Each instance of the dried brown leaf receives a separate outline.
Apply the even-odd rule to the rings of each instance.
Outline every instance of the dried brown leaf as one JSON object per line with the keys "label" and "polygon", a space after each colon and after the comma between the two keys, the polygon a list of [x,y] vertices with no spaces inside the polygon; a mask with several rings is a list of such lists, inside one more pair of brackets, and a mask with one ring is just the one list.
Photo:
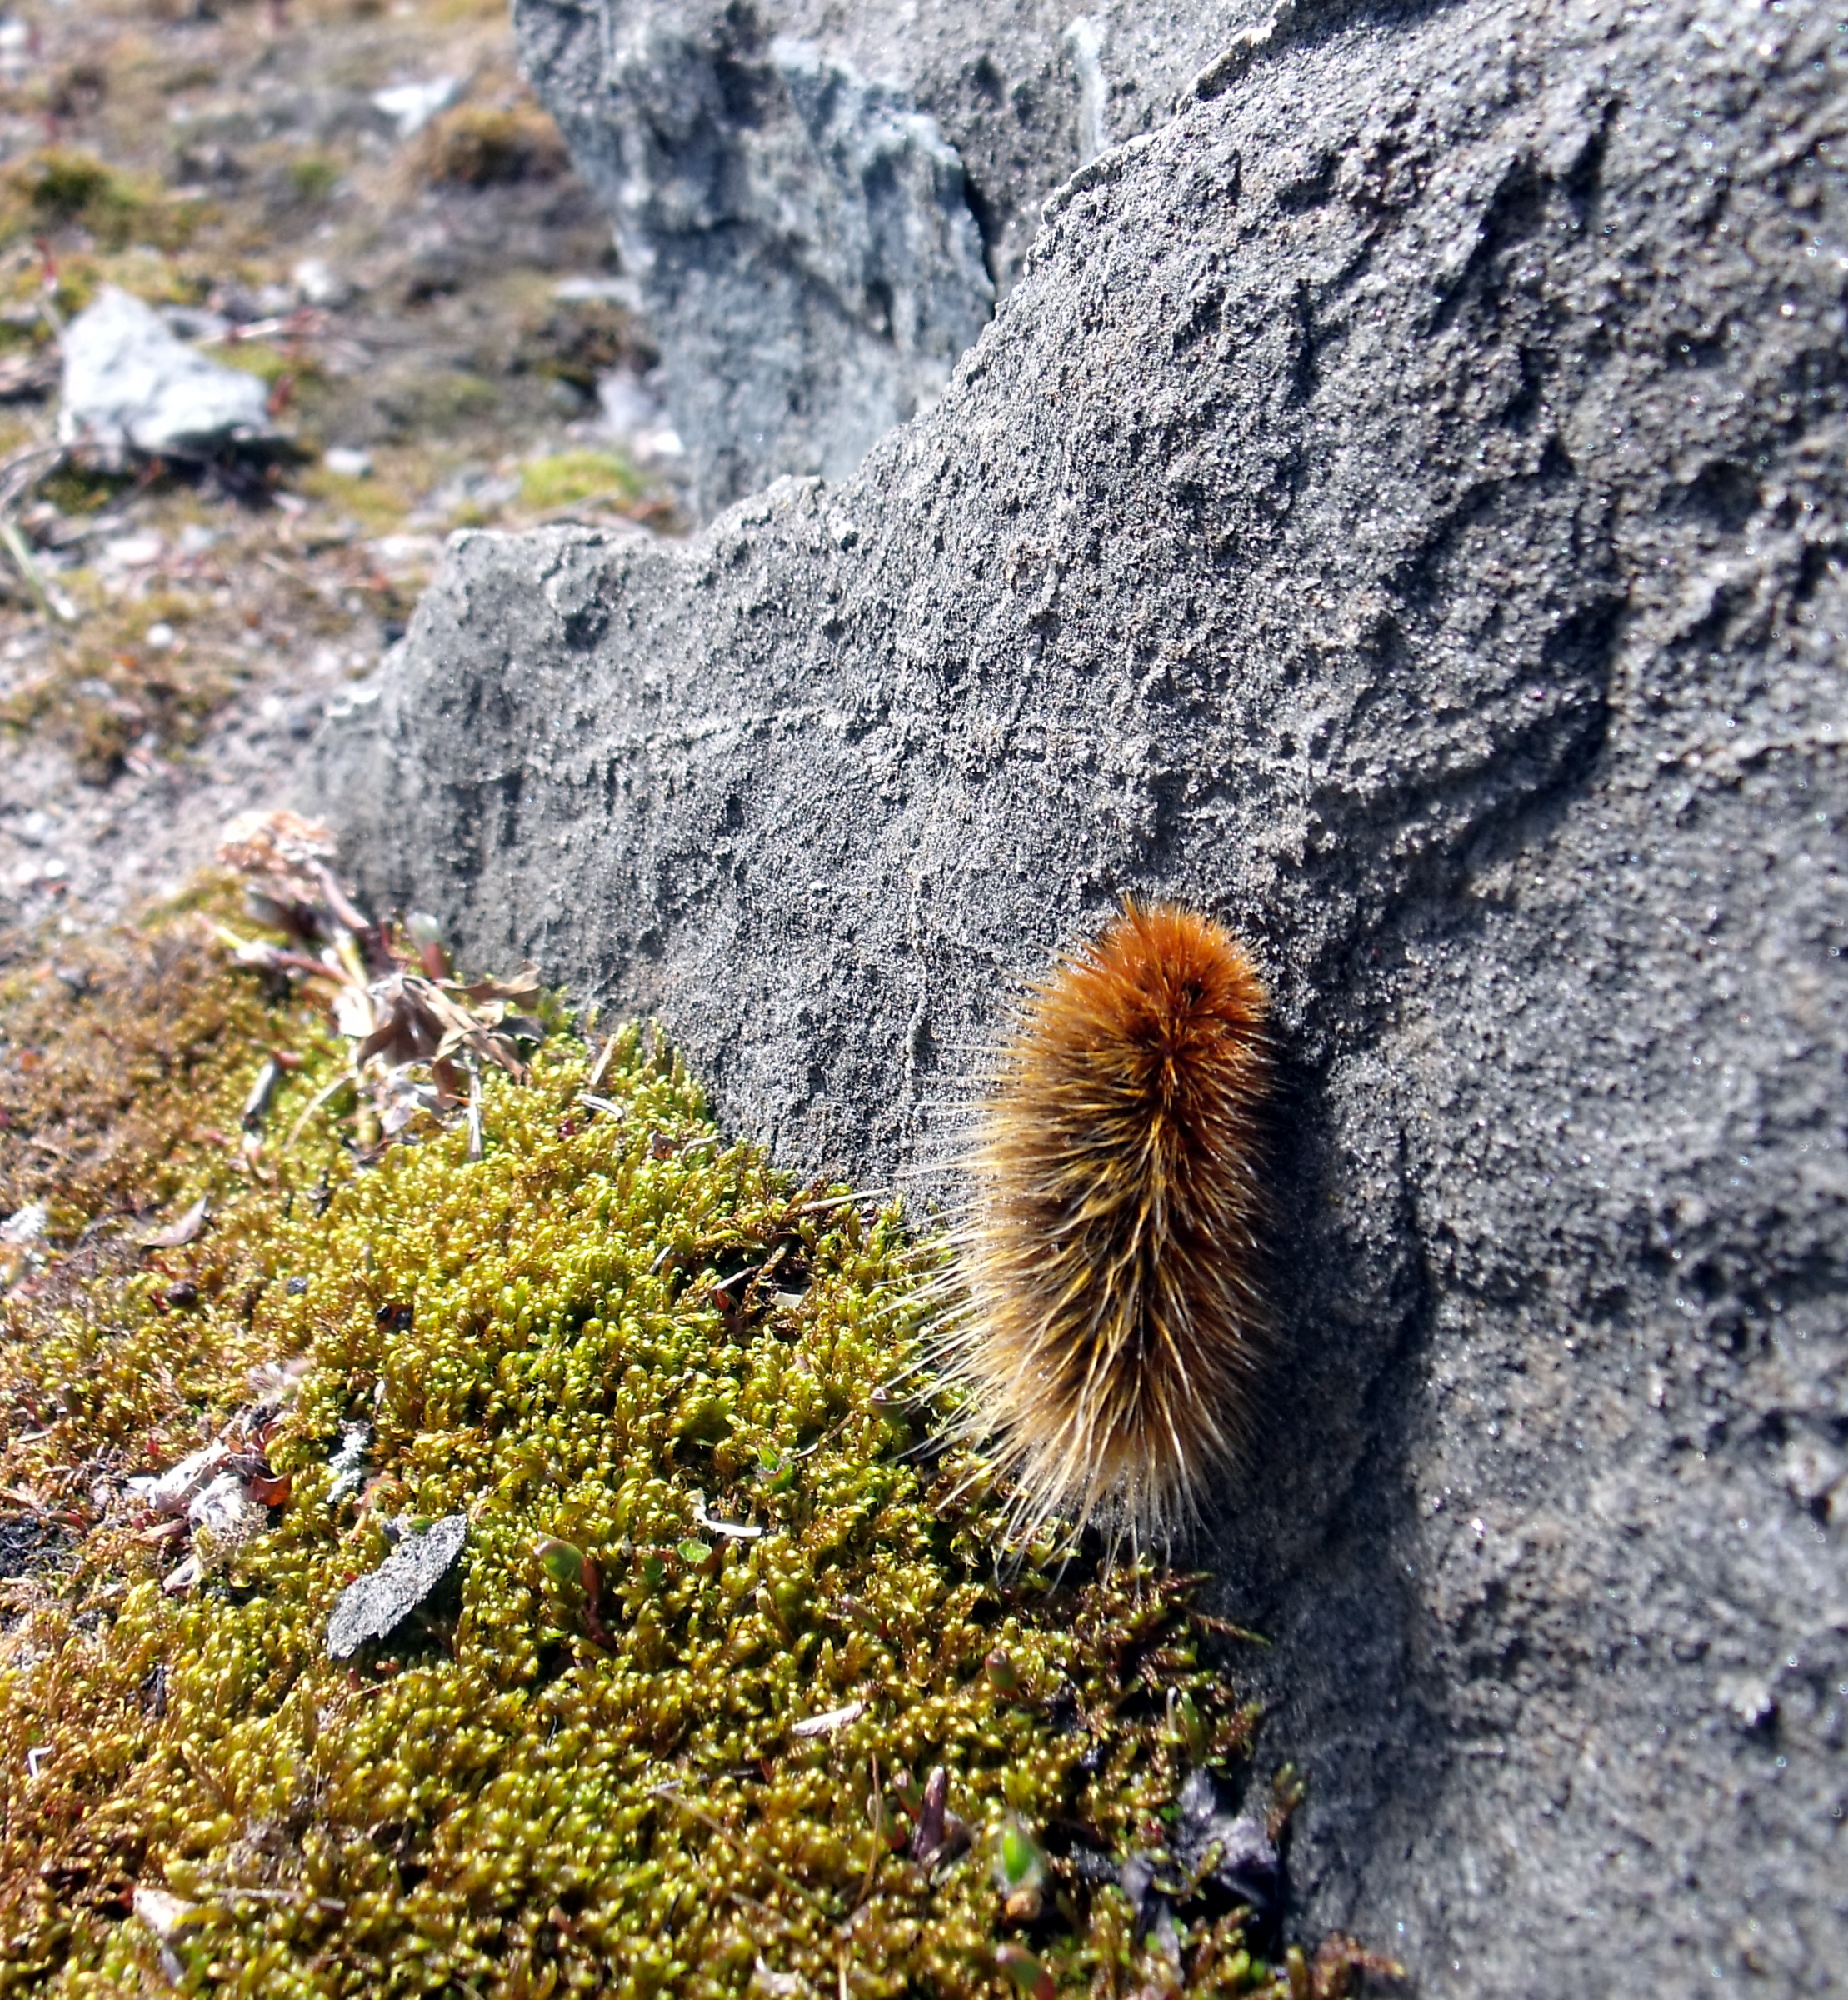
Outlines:
{"label": "dried brown leaf", "polygon": [[327,829],[287,811],[252,811],[237,815],[225,825],[216,854],[220,863],[251,879],[252,898],[262,906],[256,911],[260,918],[288,928],[292,905],[311,908],[322,900],[327,865],[337,852],[334,838]]}
{"label": "dried brown leaf", "polygon": [[452,982],[445,982],[448,989],[475,1006],[490,1001],[502,1001],[522,1008],[532,1008],[538,1006],[542,989],[537,964],[527,960],[507,979],[488,978],[462,987]]}

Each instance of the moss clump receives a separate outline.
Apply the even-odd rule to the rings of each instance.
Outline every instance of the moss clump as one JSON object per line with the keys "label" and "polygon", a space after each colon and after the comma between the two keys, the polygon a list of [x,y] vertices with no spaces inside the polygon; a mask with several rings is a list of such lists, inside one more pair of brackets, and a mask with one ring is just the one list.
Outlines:
{"label": "moss clump", "polygon": [[528,462],[521,468],[521,502],[533,511],[582,505],[595,499],[622,503],[633,501],[642,492],[641,482],[627,461],[614,453],[581,448]]}
{"label": "moss clump", "polygon": [[392,413],[406,435],[426,433],[441,438],[452,430],[477,425],[492,418],[498,406],[499,394],[494,384],[481,375],[460,368],[433,368],[390,400]]}
{"label": "moss clump", "polygon": [[476,188],[525,181],[556,179],[570,169],[569,153],[553,122],[533,102],[522,101],[507,107],[463,105],[442,114],[433,122],[421,143],[420,158],[423,177],[432,183]]}
{"label": "moss clump", "polygon": [[286,378],[297,381],[304,374],[316,372],[307,367],[299,353],[287,352],[272,343],[259,340],[240,340],[226,346],[220,357],[227,365],[237,367],[272,385]]}
{"label": "moss clump", "polygon": [[78,149],[52,148],[39,150],[7,166],[0,179],[0,241],[79,228],[104,249],[117,250],[135,239],[171,249],[185,243],[197,225],[198,216],[137,179],[124,175],[93,155]]}
{"label": "moss clump", "polygon": [[570,383],[587,396],[595,396],[600,376],[621,367],[644,375],[660,360],[658,352],[645,340],[628,311],[612,300],[549,301],[543,309],[531,312],[522,325],[507,367],[510,373],[528,372]]}
{"label": "moss clump", "polygon": [[318,206],[332,199],[342,178],[341,162],[328,154],[310,152],[289,162],[286,173],[286,184],[291,198],[304,205]]}
{"label": "moss clump", "polygon": [[47,956],[0,978],[0,1217],[37,1203],[47,1209],[47,1242],[67,1247],[87,1232],[92,1242],[184,1195],[234,1185],[240,1110],[262,1048],[272,1041],[307,1051],[322,1068],[338,1060],[320,1008],[296,999],[269,999],[250,978],[227,975],[224,952],[194,912],[235,912],[237,898],[227,882],[202,886],[148,932],[129,929],[58,942]]}
{"label": "moss clump", "polygon": [[52,668],[0,701],[0,728],[26,733],[48,728],[66,744],[84,781],[102,785],[117,776],[136,749],[165,751],[191,746],[233,692],[235,683],[219,659],[192,656],[187,648],[158,649],[147,644],[147,631],[160,621],[182,627],[196,616],[198,600],[188,592],[156,592],[121,613],[107,609],[84,628],[77,642],[57,656]]}
{"label": "moss clump", "polygon": [[34,491],[64,513],[78,516],[99,512],[133,482],[130,474],[106,472],[84,463],[67,462],[58,465],[37,482]]}
{"label": "moss clump", "polygon": [[[120,978],[145,1057],[65,1056],[70,1130],[117,1119],[138,1163],[82,1162],[56,1188],[67,1236],[82,1211],[202,1191],[220,1206],[196,1241],[103,1263],[76,1290],[41,1273],[8,1298],[0,1357],[0,1482],[72,1542],[62,1567],[0,1588],[0,1993],[208,1990],[258,1994],[850,1994],[1338,1990],[1303,1964],[1258,1962],[1234,1912],[1140,1942],[1125,1898],[1081,1859],[1160,1850],[1185,1770],[1241,1757],[1254,1722],[1200,1660],[1179,1581],[995,1566],[1001,1510],[971,1461],[923,1451],[930,1413],[892,1396],[923,1268],[893,1212],[868,1213],[843,1189],[792,1189],[752,1147],[725,1143],[681,1065],[632,1028],[601,1051],[595,1106],[584,1101],[590,1048],[564,1036],[540,1052],[528,1083],[491,1082],[480,1161],[456,1128],[362,1160],[319,1115],[240,1169],[228,1142],[251,1073],[270,1049],[302,1058],[268,1116],[281,1135],[341,1061],[299,1001],[262,992],[170,926]],[[458,1595],[355,1668],[326,1658],[327,1619],[342,1589],[384,1558],[392,1518],[468,1517]],[[263,1465],[264,1529],[232,1547],[193,1534],[203,1579],[168,1590],[186,1540],[147,1522],[123,1484],[227,1428]],[[914,1859],[926,1772],[941,1764],[968,1848]],[[337,1498],[329,1457],[355,1423],[372,1426],[369,1487]],[[7,1138],[53,1128],[53,1093],[34,1085]],[[9,1161],[16,1198],[50,1170]],[[16,1024],[45,1001],[31,986],[10,997]]]}

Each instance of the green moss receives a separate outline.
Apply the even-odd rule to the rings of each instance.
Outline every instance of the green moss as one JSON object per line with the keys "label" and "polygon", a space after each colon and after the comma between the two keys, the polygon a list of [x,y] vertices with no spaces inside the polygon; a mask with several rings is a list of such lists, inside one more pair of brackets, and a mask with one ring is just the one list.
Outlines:
{"label": "green moss", "polygon": [[331,198],[343,177],[340,161],[322,152],[308,152],[289,162],[287,180],[294,199],[307,205],[321,205]]}
{"label": "green moss", "polygon": [[[56,655],[52,668],[0,700],[0,728],[23,733],[47,728],[63,741],[86,781],[106,784],[120,772],[134,747],[142,742],[163,751],[188,747],[235,689],[222,658],[149,648],[147,633],[156,622],[182,626],[198,617],[197,600],[186,592],[161,592],[122,610],[107,604],[96,607],[75,641]],[[72,579],[72,589],[82,592],[81,579]]]}
{"label": "green moss", "polygon": [[381,535],[399,529],[448,469],[429,454],[412,449],[382,446],[374,450],[374,468],[369,475],[357,478],[332,472],[323,464],[310,463],[296,474],[292,482],[300,492],[357,522],[368,535]]}
{"label": "green moss", "polygon": [[104,249],[118,250],[132,241],[143,241],[167,249],[179,247],[192,232],[200,218],[186,203],[172,201],[151,184],[119,172],[93,155],[77,149],[48,147],[8,165],[0,180],[0,241],[76,228],[82,230]]}
{"label": "green moss", "polygon": [[132,475],[100,472],[82,464],[67,464],[59,466],[37,482],[36,492],[64,512],[79,515],[100,512],[132,482]]}
{"label": "green moss", "polygon": [[[229,882],[207,879],[145,932],[132,929],[60,942],[52,956],[0,978],[0,1213],[10,1214],[34,1202],[47,1208],[54,1242],[105,1238],[113,1219],[131,1218],[193,1192],[233,1187],[239,1112],[262,1047],[272,1042],[309,1051],[322,1068],[337,1055],[321,1008],[297,999],[270,1001],[248,977],[231,977],[203,918],[234,916],[241,906]],[[31,1299],[14,1298],[13,1311],[30,1311]]]}
{"label": "green moss", "polygon": [[25,195],[36,218],[48,226],[77,222],[107,228],[112,221],[130,222],[138,205],[124,180],[95,157],[81,152],[53,148],[42,151],[14,171],[14,184]]}
{"label": "green moss", "polygon": [[632,466],[615,453],[581,449],[530,461],[521,468],[521,497],[523,506],[536,511],[582,504],[593,499],[632,501],[641,493],[641,484]]}
{"label": "green moss", "polygon": [[[7,1586],[0,1642],[0,1993],[117,1994],[176,1976],[182,1989],[270,1995],[832,1994],[1176,1991],[1179,1968],[1136,1939],[1124,1898],[1081,1879],[1068,1849],[1156,1850],[1185,1770],[1242,1756],[1255,1720],[1201,1660],[1181,1582],[1146,1571],[1102,1579],[1042,1548],[1011,1572],[996,1565],[1001,1506],[966,1454],[926,1448],[936,1416],[887,1388],[908,1358],[933,1251],[842,1188],[796,1189],[714,1128],[697,1084],[641,1030],[618,1034],[588,1108],[585,1042],[556,1036],[525,1082],[489,1085],[484,1158],[469,1162],[462,1129],[431,1127],[365,1165],[322,1113],[285,1138],[340,1061],[311,1010],[208,958],[191,917],[129,951],[182,952],[143,995],[145,1052],[92,1089],[67,1075],[65,1123],[133,1127],[134,1171],[75,1172],[58,1192],[63,1240],[77,1239],[83,1211],[211,1193],[216,1219],[193,1243],[42,1271],[8,1298],[0,1357],[0,1480],[74,1538],[65,1568]],[[122,1480],[177,1459],[274,1387],[266,1363],[300,1369],[293,1401],[251,1444],[289,1484],[263,1533],[207,1559],[196,1591],[162,1589],[183,1542],[148,1540]],[[456,1603],[357,1669],[328,1662],[323,1639],[340,1591],[385,1556],[387,1519],[462,1512],[470,1522]],[[1284,1993],[1310,1986],[1252,1959],[1236,1915],[1195,1923],[1181,1942],[1191,1991]],[[940,1763],[972,1844],[931,1869],[906,1852],[926,1772]],[[25,1142],[54,1128],[43,1052],[11,1110],[14,1199],[41,1192]],[[297,1056],[254,1161],[233,1143],[242,1092],[271,1048]],[[374,1482],[361,1500],[331,1498],[330,1452],[353,1422],[372,1423]],[[123,1911],[137,1886],[195,1906],[165,1943]],[[0,998],[16,1029],[53,1003],[39,982]],[[1045,1875],[1041,1912],[1002,1908]]]}
{"label": "green moss", "polygon": [[297,380],[306,373],[317,372],[299,352],[289,352],[267,342],[252,339],[226,342],[216,355],[227,365],[240,368],[272,385],[285,377]]}
{"label": "green moss", "polygon": [[400,412],[407,431],[442,438],[451,428],[479,422],[493,415],[500,400],[495,385],[482,376],[460,368],[435,368],[422,376],[403,394]]}
{"label": "green moss", "polygon": [[188,271],[177,258],[147,243],[137,241],[121,251],[92,258],[72,258],[60,263],[61,295],[87,304],[102,282],[112,283],[150,304],[202,305],[209,292],[210,283],[197,271]]}

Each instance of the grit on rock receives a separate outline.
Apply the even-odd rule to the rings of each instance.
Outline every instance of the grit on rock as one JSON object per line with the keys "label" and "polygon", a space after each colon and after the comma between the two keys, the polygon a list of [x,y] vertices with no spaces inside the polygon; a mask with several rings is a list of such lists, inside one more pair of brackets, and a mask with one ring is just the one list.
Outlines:
{"label": "grit on rock", "polygon": [[1278,1121],[1273,1442],[1226,1500],[1213,1555],[1226,1612],[1271,1634],[1270,1748],[1308,1773],[1291,1866],[1306,1927],[1335,1922],[1406,1959],[1427,1995],[1707,1994],[1757,1972],[1783,1993],[1835,1990],[1844,1933],[1848,1630],[1841,856],[1846,472],[1841,38],[1823,10],[1481,5],[1294,15],[1221,62],[1170,124],[1098,158],[1059,193],[1016,285],[930,416],[882,442],[845,485],[785,480],[677,548],[579,529],[461,538],[369,702],[322,738],[311,798],[333,810],[377,898],[437,912],[479,962],[539,962],[618,1009],[657,1008],[736,1129],[764,1134],[791,1166],[905,1174],[946,1157],[943,1119],[1022,974],[1134,890],[1202,904],[1247,938],[1272,984],[1288,1080]]}

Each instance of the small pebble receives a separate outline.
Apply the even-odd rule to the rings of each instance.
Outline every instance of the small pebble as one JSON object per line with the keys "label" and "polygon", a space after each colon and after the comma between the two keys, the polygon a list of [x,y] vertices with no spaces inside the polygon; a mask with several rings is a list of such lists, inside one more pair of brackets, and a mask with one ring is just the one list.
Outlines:
{"label": "small pebble", "polygon": [[297,293],[307,305],[336,310],[351,302],[353,293],[352,284],[323,258],[311,256],[297,262],[292,268],[291,279]]}
{"label": "small pebble", "polygon": [[460,1512],[439,1518],[418,1530],[411,1523],[399,1524],[411,1529],[377,1569],[348,1586],[337,1599],[327,1628],[327,1651],[334,1661],[350,1658],[364,1644],[383,1638],[396,1630],[447,1581],[461,1554],[467,1528],[467,1516]]}
{"label": "small pebble", "polygon": [[164,551],[165,544],[161,536],[153,532],[140,532],[117,538],[104,543],[102,552],[106,562],[125,568],[147,567],[158,562]]}

